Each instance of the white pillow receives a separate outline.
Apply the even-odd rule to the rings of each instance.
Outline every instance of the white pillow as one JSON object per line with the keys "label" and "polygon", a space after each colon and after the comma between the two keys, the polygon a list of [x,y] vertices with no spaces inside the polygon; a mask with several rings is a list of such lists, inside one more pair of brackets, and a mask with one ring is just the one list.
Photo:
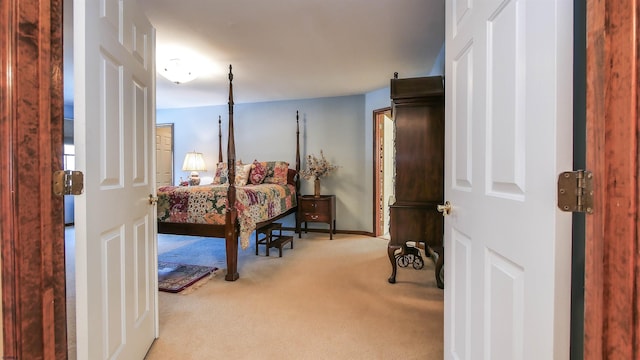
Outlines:
{"label": "white pillow", "polygon": [[237,166],[236,164],[235,185],[238,186],[243,186],[247,185],[248,180],[252,165],[253,164],[238,164]]}

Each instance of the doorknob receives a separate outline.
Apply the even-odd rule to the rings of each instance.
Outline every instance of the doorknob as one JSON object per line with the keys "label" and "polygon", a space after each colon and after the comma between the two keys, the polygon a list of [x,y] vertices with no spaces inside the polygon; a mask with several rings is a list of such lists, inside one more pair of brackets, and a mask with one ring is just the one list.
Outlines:
{"label": "doorknob", "polygon": [[437,205],[437,211],[442,213],[443,216],[449,215],[451,211],[452,207],[451,203],[448,201],[447,201],[443,204],[445,205]]}
{"label": "doorknob", "polygon": [[156,196],[151,195],[153,194],[149,194],[149,204],[152,205],[156,205],[158,200],[158,197]]}

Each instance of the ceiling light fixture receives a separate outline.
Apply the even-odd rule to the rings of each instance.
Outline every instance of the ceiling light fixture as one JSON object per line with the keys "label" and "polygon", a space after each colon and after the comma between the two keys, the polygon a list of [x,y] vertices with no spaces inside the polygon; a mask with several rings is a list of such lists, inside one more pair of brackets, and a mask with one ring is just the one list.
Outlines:
{"label": "ceiling light fixture", "polygon": [[177,84],[182,84],[194,80],[197,76],[193,68],[191,68],[187,62],[178,58],[174,58],[167,61],[164,65],[160,67],[160,74],[169,80]]}

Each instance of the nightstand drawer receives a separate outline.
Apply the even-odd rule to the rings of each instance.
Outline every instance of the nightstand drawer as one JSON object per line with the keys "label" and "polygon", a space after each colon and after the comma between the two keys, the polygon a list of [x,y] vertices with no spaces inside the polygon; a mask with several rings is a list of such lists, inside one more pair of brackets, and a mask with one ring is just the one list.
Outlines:
{"label": "nightstand drawer", "polygon": [[330,214],[324,213],[307,212],[303,212],[302,217],[302,221],[321,222],[327,222],[331,221],[331,217]]}
{"label": "nightstand drawer", "polygon": [[305,199],[305,201],[301,201],[301,208],[304,213],[326,213],[330,211],[331,202],[329,199],[321,200],[309,199]]}

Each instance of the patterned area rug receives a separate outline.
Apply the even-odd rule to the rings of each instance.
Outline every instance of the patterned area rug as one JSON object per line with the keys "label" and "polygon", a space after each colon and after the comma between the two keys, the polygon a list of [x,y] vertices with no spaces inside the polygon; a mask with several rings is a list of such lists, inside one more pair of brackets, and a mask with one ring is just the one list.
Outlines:
{"label": "patterned area rug", "polygon": [[159,261],[158,264],[158,285],[160,291],[175,293],[181,292],[201,279],[218,269],[215,267],[172,263]]}

